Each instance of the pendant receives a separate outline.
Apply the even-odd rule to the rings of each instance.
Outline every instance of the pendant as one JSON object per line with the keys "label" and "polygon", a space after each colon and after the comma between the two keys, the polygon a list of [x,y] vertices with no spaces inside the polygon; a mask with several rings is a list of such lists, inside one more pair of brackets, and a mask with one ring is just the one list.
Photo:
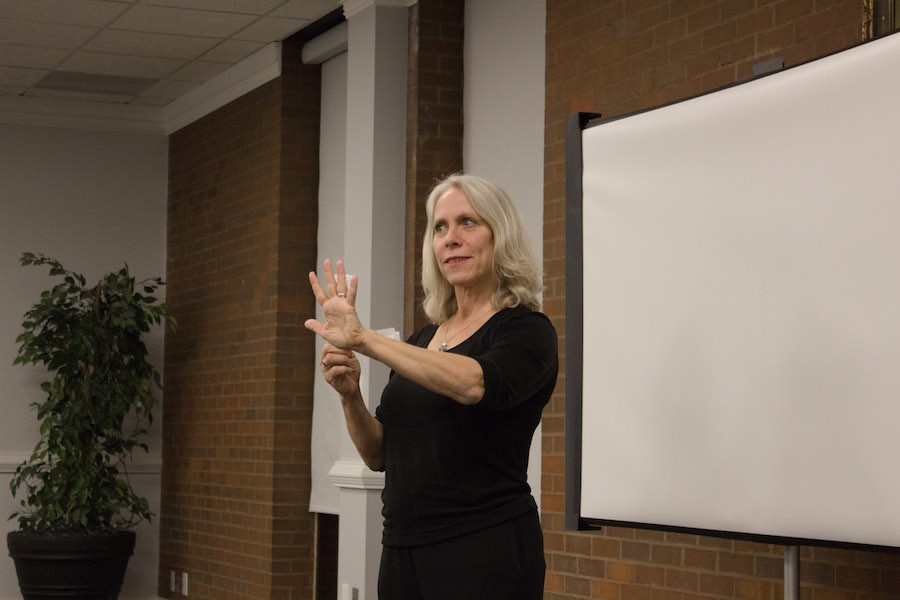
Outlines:
{"label": "pendant", "polygon": [[441,344],[438,349],[439,352],[447,352],[448,348],[447,342],[445,342]]}

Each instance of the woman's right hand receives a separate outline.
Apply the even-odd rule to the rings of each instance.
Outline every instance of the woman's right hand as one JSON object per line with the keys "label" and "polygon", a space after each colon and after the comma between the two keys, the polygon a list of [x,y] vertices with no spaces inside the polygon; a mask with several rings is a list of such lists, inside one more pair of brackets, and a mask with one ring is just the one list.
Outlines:
{"label": "woman's right hand", "polygon": [[322,351],[321,368],[325,380],[343,397],[349,397],[360,393],[359,383],[360,379],[360,363],[352,351],[338,348],[326,342]]}

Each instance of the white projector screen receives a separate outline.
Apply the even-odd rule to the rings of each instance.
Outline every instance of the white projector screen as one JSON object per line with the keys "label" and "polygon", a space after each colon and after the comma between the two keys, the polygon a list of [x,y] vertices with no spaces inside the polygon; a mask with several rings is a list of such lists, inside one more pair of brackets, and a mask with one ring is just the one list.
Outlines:
{"label": "white projector screen", "polygon": [[897,183],[900,136],[900,36],[893,35],[796,67],[672,105],[614,120],[590,122],[580,133],[580,181],[568,182],[567,360],[568,364],[569,527],[608,523],[755,536],[790,542],[900,547],[900,187]]}

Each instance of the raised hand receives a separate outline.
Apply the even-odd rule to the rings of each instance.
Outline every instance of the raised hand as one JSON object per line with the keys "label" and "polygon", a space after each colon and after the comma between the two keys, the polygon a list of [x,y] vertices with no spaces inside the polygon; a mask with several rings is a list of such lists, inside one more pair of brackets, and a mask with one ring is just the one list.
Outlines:
{"label": "raised hand", "polygon": [[348,282],[343,262],[339,260],[336,263],[337,274],[333,271],[330,259],[325,259],[324,264],[324,289],[314,271],[309,273],[310,284],[317,301],[323,308],[325,319],[323,324],[315,319],[309,319],[303,323],[305,327],[319,335],[335,348],[351,350],[358,346],[362,341],[365,330],[360,321],[355,309],[357,289],[357,276],[352,276]]}

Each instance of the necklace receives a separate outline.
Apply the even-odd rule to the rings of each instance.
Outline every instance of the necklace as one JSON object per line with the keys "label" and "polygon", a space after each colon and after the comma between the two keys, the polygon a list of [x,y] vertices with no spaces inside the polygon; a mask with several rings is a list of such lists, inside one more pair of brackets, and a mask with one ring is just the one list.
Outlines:
{"label": "necklace", "polygon": [[[451,336],[448,337],[449,327],[445,327],[444,342],[439,346],[438,351],[443,352],[448,352],[448,342],[464,331],[476,321],[485,315],[494,310],[492,306],[486,311],[480,314]],[[446,320],[443,324],[447,324]]]}

